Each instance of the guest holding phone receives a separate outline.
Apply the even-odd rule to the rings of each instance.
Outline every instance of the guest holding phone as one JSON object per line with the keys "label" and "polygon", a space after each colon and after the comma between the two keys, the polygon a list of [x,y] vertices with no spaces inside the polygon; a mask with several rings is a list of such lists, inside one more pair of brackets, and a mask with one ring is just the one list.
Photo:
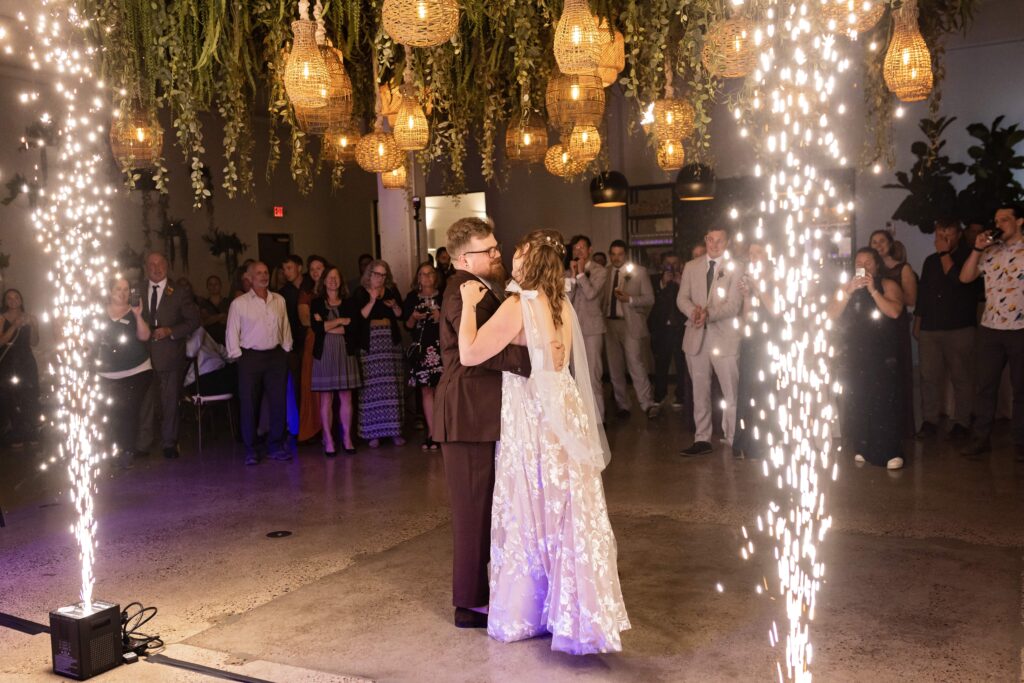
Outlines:
{"label": "guest holding phone", "polygon": [[359,324],[353,332],[354,342],[362,352],[361,357],[363,384],[359,402],[359,436],[367,440],[371,448],[379,447],[381,438],[391,438],[396,445],[403,445],[404,389],[403,384],[404,368],[399,321],[402,315],[401,296],[395,285],[389,264],[382,260],[374,260],[366,267],[360,286],[353,296],[353,307],[359,314]]}
{"label": "guest holding phone", "polygon": [[139,408],[153,381],[152,365],[147,344],[151,336],[151,330],[143,315],[141,298],[138,292],[132,292],[127,279],[117,278],[110,283],[106,316],[99,321],[97,339],[99,367],[98,372],[104,393],[112,402],[108,416],[109,434],[120,453],[119,465],[125,469],[133,467],[135,445],[140,425]]}
{"label": "guest holding phone", "polygon": [[838,373],[843,389],[841,397],[840,418],[844,442],[853,450],[857,464],[867,462],[893,470],[903,468],[902,447],[904,402],[900,390],[902,378],[900,358],[901,320],[904,311],[903,294],[896,281],[881,277],[885,266],[880,255],[872,248],[864,247],[855,254],[855,276],[839,289],[826,312],[838,326],[833,338],[838,340]]}

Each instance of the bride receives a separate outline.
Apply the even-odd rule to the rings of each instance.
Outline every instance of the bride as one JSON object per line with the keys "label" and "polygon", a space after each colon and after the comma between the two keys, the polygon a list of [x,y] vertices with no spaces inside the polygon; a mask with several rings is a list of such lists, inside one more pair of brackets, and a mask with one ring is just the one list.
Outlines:
{"label": "bride", "polygon": [[478,280],[462,284],[460,292],[464,303],[458,334],[461,364],[468,366],[480,364],[513,342],[529,348],[533,371],[529,378],[503,374],[500,445],[496,457],[496,475],[491,526],[489,636],[506,643],[551,632],[553,650],[582,654],[622,651],[620,632],[629,628],[617,571],[616,543],[608,517],[601,476],[610,456],[595,406],[581,332],[573,309],[565,294],[563,239],[557,231],[537,230],[525,236],[514,253],[511,295],[483,327],[477,331],[475,307],[487,290]]}

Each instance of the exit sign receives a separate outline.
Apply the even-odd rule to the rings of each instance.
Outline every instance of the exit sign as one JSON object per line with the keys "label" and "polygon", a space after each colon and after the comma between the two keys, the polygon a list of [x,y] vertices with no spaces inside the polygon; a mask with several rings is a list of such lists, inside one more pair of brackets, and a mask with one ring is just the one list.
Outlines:
{"label": "exit sign", "polygon": [[284,206],[273,206],[273,218],[283,218],[285,214]]}

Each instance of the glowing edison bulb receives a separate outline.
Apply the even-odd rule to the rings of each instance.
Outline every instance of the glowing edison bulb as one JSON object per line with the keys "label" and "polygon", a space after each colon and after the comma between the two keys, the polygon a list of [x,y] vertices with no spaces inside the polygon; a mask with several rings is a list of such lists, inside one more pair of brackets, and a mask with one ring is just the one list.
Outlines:
{"label": "glowing edison bulb", "polygon": [[141,143],[145,142],[146,135],[145,134],[145,130],[141,127],[137,127],[135,133],[136,131],[136,136],[137,140]]}
{"label": "glowing edison bulb", "polygon": [[427,17],[427,10],[426,3],[421,1],[417,3],[417,13],[418,17],[421,21],[425,21]]}
{"label": "glowing edison bulb", "polygon": [[343,149],[347,148],[349,144],[349,140],[347,134],[341,134],[338,139],[338,146]]}
{"label": "glowing edison bulb", "polygon": [[569,161],[569,155],[567,151],[563,151],[561,154],[561,161],[563,165],[568,165]]}
{"label": "glowing edison bulb", "polygon": [[377,148],[378,156],[382,159],[385,155],[386,151],[383,142],[379,142]]}
{"label": "glowing edison bulb", "polygon": [[407,128],[410,130],[415,129],[416,125],[416,121],[414,116],[410,115],[407,118]]}
{"label": "glowing edison bulb", "polygon": [[670,108],[666,113],[665,118],[666,124],[671,125],[673,125],[672,124],[674,120],[674,115]]}
{"label": "glowing edison bulb", "polygon": [[571,28],[571,41],[573,45],[580,45],[582,41],[582,28],[578,25],[573,25]]}
{"label": "glowing edison bulb", "polygon": [[522,144],[525,146],[529,146],[532,142],[532,134],[528,132],[524,132],[522,136]]}
{"label": "glowing edison bulb", "polygon": [[302,78],[309,81],[310,75],[310,69],[308,61],[304,61],[302,64]]}
{"label": "glowing edison bulb", "polygon": [[905,48],[902,52],[902,63],[905,65],[909,65],[910,61],[910,50]]}
{"label": "glowing edison bulb", "polygon": [[580,89],[578,84],[572,84],[570,88],[570,96],[572,100],[578,100],[580,95]]}

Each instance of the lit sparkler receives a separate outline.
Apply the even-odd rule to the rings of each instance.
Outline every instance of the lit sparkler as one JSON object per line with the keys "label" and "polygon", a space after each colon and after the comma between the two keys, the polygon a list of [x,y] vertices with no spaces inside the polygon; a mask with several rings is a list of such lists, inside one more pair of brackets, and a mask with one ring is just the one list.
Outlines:
{"label": "lit sparkler", "polygon": [[[18,16],[29,42],[24,52],[33,70],[50,73],[58,112],[39,114],[41,122],[55,121],[59,136],[59,154],[55,171],[50,172],[51,187],[41,189],[31,217],[39,245],[53,259],[49,278],[56,293],[50,317],[58,328],[57,364],[49,369],[57,378],[57,409],[54,421],[63,437],[58,453],[40,466],[45,469],[59,458],[66,460],[71,481],[71,496],[78,517],[70,527],[79,545],[81,564],[81,600],[85,611],[91,610],[94,581],[93,565],[97,543],[93,498],[98,463],[103,457],[101,421],[96,412],[103,398],[98,389],[91,350],[99,307],[97,294],[111,273],[104,255],[111,232],[112,220],[107,199],[115,190],[101,181],[106,150],[106,124],[110,115],[109,92],[92,68],[96,50],[83,40],[87,23],[70,3],[43,3],[44,12],[31,22],[20,12]],[[21,94],[21,102],[35,105],[41,100],[38,92]],[[8,44],[3,51],[9,55],[13,51]]]}
{"label": "lit sparkler", "polygon": [[[832,327],[825,310],[830,285],[823,276],[827,242],[833,237],[819,227],[850,208],[823,169],[847,163],[832,125],[847,109],[835,99],[839,77],[849,64],[837,51],[837,37],[821,16],[821,0],[763,0],[764,18],[754,37],[759,53],[746,111],[735,110],[736,119],[746,118],[741,135],[757,130],[758,158],[753,175],[766,180],[767,191],[760,205],[755,237],[782,235],[766,277],[776,325],[768,345],[775,388],[762,412],[778,429],[753,429],[756,438],[766,438],[771,456],[762,462],[763,473],[777,485],[778,496],[757,519],[758,530],[770,537],[778,571],[776,589],[785,601],[788,627],[782,630],[774,621],[768,633],[771,646],[785,644],[785,657],[776,664],[779,680],[810,681],[813,656],[810,626],[815,614],[817,593],[826,573],[820,550],[831,524],[822,487],[827,478],[836,478],[838,468],[832,460],[833,395],[838,389],[830,375],[830,359],[834,354],[828,337]],[[741,557],[753,555],[754,545],[745,527]],[[754,312],[752,322],[769,331]]]}

